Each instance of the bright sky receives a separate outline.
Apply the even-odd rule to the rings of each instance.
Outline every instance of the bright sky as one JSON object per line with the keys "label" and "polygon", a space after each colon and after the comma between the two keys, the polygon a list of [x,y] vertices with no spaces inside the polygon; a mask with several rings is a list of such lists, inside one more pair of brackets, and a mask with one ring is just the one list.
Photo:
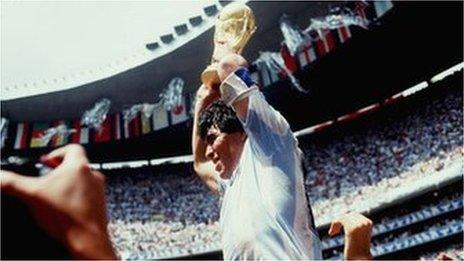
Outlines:
{"label": "bright sky", "polygon": [[167,33],[174,32],[173,26],[182,23],[188,23],[188,18],[198,15],[204,15],[203,8],[218,2],[215,0],[189,1],[7,1],[1,0],[1,88],[3,96],[12,90],[15,85],[23,89],[27,88],[47,86],[52,82],[64,82],[98,72],[103,72],[112,64],[128,63],[141,57],[150,55],[150,51],[146,50],[145,45],[150,42],[159,41],[159,36]]}

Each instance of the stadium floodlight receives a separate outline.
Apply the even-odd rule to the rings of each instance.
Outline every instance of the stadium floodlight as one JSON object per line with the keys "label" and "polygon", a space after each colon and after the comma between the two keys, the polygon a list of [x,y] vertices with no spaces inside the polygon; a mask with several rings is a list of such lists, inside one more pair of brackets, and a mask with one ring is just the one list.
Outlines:
{"label": "stadium floodlight", "polygon": [[188,31],[188,29],[187,24],[183,23],[185,24],[178,25],[174,27],[175,31],[177,34],[178,35],[183,35],[187,33]]}
{"label": "stadium floodlight", "polygon": [[208,6],[204,8],[204,11],[207,16],[214,16],[218,11],[218,9],[216,5],[210,5],[212,6]]}
{"label": "stadium floodlight", "polygon": [[462,70],[464,67],[464,63],[462,62],[458,64],[436,75],[430,79],[430,82],[433,83],[440,81],[449,76],[453,74],[458,71]]}
{"label": "stadium floodlight", "polygon": [[151,51],[152,51],[158,48],[159,47],[159,43],[158,42],[154,42],[152,43],[146,44],[146,48]]}
{"label": "stadium floodlight", "polygon": [[174,39],[174,38],[173,34],[165,34],[167,35],[162,35],[160,38],[163,43],[167,44],[171,43]]}
{"label": "stadium floodlight", "polygon": [[194,16],[196,17],[189,18],[190,25],[191,23],[193,26],[197,26],[201,24],[203,20],[204,19],[200,16]]}

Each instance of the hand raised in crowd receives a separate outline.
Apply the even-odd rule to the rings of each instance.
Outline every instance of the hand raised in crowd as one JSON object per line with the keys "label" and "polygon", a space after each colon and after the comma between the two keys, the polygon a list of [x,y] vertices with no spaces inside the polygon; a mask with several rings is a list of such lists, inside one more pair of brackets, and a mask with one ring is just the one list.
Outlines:
{"label": "hand raised in crowd", "polygon": [[116,259],[107,230],[107,222],[105,196],[105,185],[104,176],[99,172],[90,170],[84,149],[78,145],[69,145],[53,151],[42,159],[45,160],[58,160],[62,163],[47,175],[40,177],[27,177],[8,171],[1,171],[1,187],[2,191],[24,201],[39,224],[46,232],[64,244],[68,249],[73,257],[77,259]]}
{"label": "hand raised in crowd", "polygon": [[332,222],[332,223],[328,232],[329,236],[334,236],[340,233],[343,228],[345,235],[345,239],[344,256],[346,260],[371,260],[372,256],[370,252],[371,238],[373,222],[366,217],[358,213],[351,212],[344,215]]}

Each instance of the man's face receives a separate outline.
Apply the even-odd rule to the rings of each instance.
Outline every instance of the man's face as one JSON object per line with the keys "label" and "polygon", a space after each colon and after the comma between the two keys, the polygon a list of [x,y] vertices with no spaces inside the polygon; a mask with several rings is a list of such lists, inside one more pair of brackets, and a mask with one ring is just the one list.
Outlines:
{"label": "man's face", "polygon": [[239,162],[245,139],[246,139],[246,134],[242,132],[235,132],[230,134],[222,132],[215,126],[214,126],[209,129],[207,133],[206,140],[207,146],[205,154],[206,157],[213,162],[215,170],[218,172],[219,176],[223,179],[229,179],[236,167]]}

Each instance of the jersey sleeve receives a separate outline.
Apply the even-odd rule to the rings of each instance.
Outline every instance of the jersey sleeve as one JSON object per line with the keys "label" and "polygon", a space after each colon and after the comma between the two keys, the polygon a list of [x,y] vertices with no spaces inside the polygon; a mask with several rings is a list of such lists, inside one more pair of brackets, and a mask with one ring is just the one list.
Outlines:
{"label": "jersey sleeve", "polygon": [[221,86],[221,97],[226,96],[227,100],[237,101],[245,98],[249,98],[247,113],[245,119],[241,121],[252,146],[265,156],[269,156],[278,152],[283,152],[289,149],[294,149],[295,141],[289,125],[285,118],[266,101],[264,96],[258,89],[257,85],[251,79],[248,70],[244,68],[240,68],[226,78]]}

